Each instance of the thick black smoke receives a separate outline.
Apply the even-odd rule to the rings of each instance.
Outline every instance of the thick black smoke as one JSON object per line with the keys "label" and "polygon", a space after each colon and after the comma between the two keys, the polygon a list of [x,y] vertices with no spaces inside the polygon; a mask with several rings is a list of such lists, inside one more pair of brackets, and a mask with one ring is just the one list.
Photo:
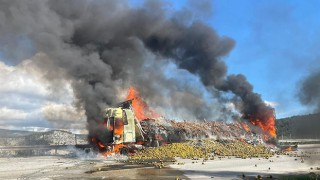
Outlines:
{"label": "thick black smoke", "polygon": [[[314,114],[303,116],[294,123],[292,123],[293,134],[296,134],[297,137],[302,138],[318,138],[320,137],[320,133],[319,129],[320,125],[320,71],[316,71],[312,73],[307,77],[307,78],[303,80],[298,95],[299,98],[301,103],[308,106],[312,109]],[[294,116],[293,119],[295,118]]]}
{"label": "thick black smoke", "polygon": [[[311,107],[314,108],[314,114],[304,116],[293,124],[292,126],[291,124],[293,130],[293,134],[300,138],[312,138],[319,139],[320,135],[319,126],[320,128],[320,71],[318,70],[309,75],[306,79],[304,79],[301,85],[299,93],[299,98],[302,103]],[[313,153],[312,157],[308,159],[307,158],[307,163],[312,164],[310,165],[319,164],[320,160],[319,154],[318,156],[317,153]],[[312,154],[312,149],[311,152]]]}
{"label": "thick black smoke", "polygon": [[[131,84],[136,87],[146,101],[161,107],[173,110],[189,117],[212,119],[213,114],[220,116],[221,112],[225,113],[225,98],[221,95],[225,92],[232,92],[236,100],[242,102],[241,113],[247,118],[254,116],[260,119],[264,123],[264,112],[271,109],[261,100],[261,96],[253,92],[253,88],[243,75],[226,75],[227,68],[221,57],[227,56],[235,43],[231,38],[221,37],[210,27],[193,16],[187,8],[177,13],[166,10],[166,5],[159,1],[148,1],[141,7],[132,8],[125,1],[111,0],[102,1],[76,0],[65,1],[59,0],[31,0],[27,1],[11,0],[2,0],[0,8],[0,42],[2,46],[1,50],[7,58],[16,59],[20,57],[26,49],[16,49],[23,41],[28,41],[32,48],[32,52],[40,54],[33,59],[44,71],[48,80],[52,82],[58,88],[60,79],[62,78],[70,81],[77,99],[77,106],[85,108],[90,133],[99,131],[101,119],[100,113],[103,107],[115,105],[119,100],[119,90],[128,88]],[[175,77],[168,78],[165,72],[170,64],[176,65],[175,71],[199,77],[199,82],[210,94],[211,102],[204,98],[203,90],[188,80]],[[29,55],[31,50],[27,49],[25,55]],[[15,51],[20,51],[19,56],[15,56]]]}
{"label": "thick black smoke", "polygon": [[302,84],[300,88],[299,97],[300,100],[303,104],[308,105],[315,106],[315,110],[316,112],[320,112],[320,71],[316,72],[315,72],[310,75],[305,79],[304,79]]}

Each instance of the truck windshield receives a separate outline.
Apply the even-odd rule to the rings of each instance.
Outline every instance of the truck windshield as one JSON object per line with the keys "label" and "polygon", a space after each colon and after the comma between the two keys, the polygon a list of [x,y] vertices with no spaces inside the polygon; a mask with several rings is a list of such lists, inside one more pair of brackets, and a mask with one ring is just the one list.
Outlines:
{"label": "truck windshield", "polygon": [[111,132],[114,128],[114,117],[109,117],[108,119],[108,123],[107,124],[109,128],[110,131],[111,129]]}
{"label": "truck windshield", "polygon": [[123,112],[123,116],[122,114],[123,119],[123,123],[124,125],[128,125],[128,121],[127,116],[125,110],[121,111]]}

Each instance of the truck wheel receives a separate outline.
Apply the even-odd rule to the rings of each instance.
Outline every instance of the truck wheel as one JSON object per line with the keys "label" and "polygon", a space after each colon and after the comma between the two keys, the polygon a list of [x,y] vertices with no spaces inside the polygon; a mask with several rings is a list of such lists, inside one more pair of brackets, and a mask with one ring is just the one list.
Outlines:
{"label": "truck wheel", "polygon": [[129,153],[129,152],[128,148],[121,148],[120,150],[120,154],[123,155],[128,155]]}

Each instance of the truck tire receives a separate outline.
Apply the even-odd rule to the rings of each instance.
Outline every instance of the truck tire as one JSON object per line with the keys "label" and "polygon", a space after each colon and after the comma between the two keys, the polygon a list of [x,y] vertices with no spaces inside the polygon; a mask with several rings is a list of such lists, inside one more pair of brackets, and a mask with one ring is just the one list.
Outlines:
{"label": "truck tire", "polygon": [[121,148],[120,150],[120,154],[123,155],[128,155],[129,153],[129,149],[124,147],[125,148]]}

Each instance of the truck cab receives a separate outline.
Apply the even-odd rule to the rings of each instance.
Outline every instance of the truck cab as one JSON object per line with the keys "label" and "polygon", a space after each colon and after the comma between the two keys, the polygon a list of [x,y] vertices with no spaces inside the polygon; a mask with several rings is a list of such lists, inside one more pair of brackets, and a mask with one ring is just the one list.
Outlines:
{"label": "truck cab", "polygon": [[120,104],[115,108],[106,108],[103,113],[105,127],[110,133],[112,137],[112,142],[106,145],[112,147],[112,152],[120,152],[124,149],[128,150],[132,144],[132,146],[139,142],[144,142],[144,137],[142,128],[139,122],[135,116],[134,112],[131,106],[132,100],[124,102]]}
{"label": "truck cab", "polygon": [[107,128],[111,133],[113,137],[113,144],[132,143],[136,142],[135,121],[134,115],[132,110],[130,109],[125,109],[118,107],[120,108],[107,108],[105,111],[105,116],[106,126]]}

